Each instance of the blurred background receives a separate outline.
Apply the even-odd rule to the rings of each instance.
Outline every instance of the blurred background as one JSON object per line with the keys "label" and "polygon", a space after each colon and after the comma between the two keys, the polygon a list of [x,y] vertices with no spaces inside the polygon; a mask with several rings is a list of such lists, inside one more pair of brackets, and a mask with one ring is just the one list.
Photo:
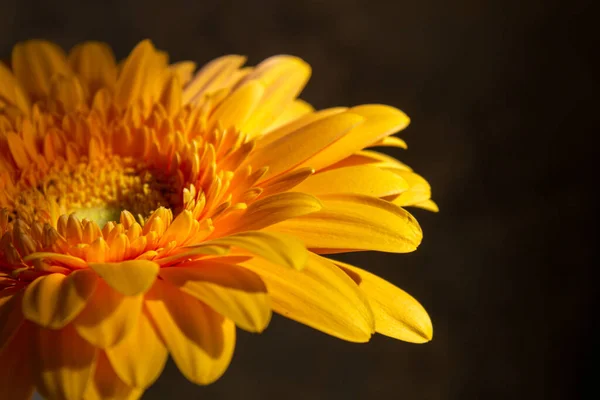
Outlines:
{"label": "blurred background", "polygon": [[404,255],[358,253],[343,259],[369,269],[408,291],[424,304],[434,323],[434,341],[425,345],[410,345],[378,335],[365,345],[346,343],[277,316],[262,336],[241,331],[232,365],[220,381],[206,388],[188,384],[171,362],[160,380],[144,394],[144,399],[180,398],[191,399],[368,399],[378,397],[392,399],[574,399],[597,385],[588,363],[599,356],[592,303],[595,287],[592,272],[595,204],[590,194],[596,167],[594,137],[597,133],[597,93],[593,88],[598,76],[592,69],[591,46],[596,22],[586,4],[562,5],[548,1],[509,2],[464,0],[455,2],[411,1],[200,1],[157,0],[104,2],[0,0],[0,58],[8,58],[14,43],[30,38],[47,38],[68,49],[80,41],[92,39],[109,42],[120,59],[141,39],[150,37],[157,47],[168,51],[173,61],[192,59],[200,64],[226,53],[248,54],[250,65],[278,52],[299,55],[313,66],[313,76],[302,97],[319,108],[377,102],[396,106],[412,117],[412,125],[399,135],[408,141],[409,151],[391,151],[428,179],[441,210],[437,215],[414,209],[426,235],[418,252]]}

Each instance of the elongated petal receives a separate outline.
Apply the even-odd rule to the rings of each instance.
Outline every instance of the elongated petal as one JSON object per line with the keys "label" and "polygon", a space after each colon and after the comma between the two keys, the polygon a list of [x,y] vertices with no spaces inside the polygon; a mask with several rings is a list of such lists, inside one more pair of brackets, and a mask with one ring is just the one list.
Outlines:
{"label": "elongated petal", "polygon": [[425,202],[431,198],[431,188],[428,182],[421,176],[411,171],[406,171],[394,169],[393,172],[406,180],[409,185],[409,188],[394,200],[394,204],[401,206],[410,206]]}
{"label": "elongated petal", "polygon": [[314,108],[308,103],[300,99],[297,99],[286,107],[284,111],[278,116],[276,120],[269,125],[265,130],[265,132],[269,132],[294,121],[301,117],[314,111]]}
{"label": "elongated petal", "polygon": [[311,254],[305,267],[302,271],[282,268],[270,265],[259,259],[247,261],[243,265],[258,274],[266,284],[273,303],[273,309],[280,314],[331,335],[351,342],[367,342],[374,331],[374,324],[373,315],[364,296],[353,281],[337,267],[328,260],[315,255]]}
{"label": "elongated petal", "polygon": [[334,144],[303,163],[302,166],[309,166],[319,170],[345,158],[362,149],[370,145],[379,141],[383,138],[405,128],[410,122],[409,118],[402,112],[392,107],[380,105],[364,105],[351,108],[348,112],[361,116],[365,119],[364,123],[355,127]]}
{"label": "elongated petal", "polygon": [[15,75],[26,91],[31,94],[36,98],[44,97],[49,94],[51,81],[52,77],[58,74],[68,76],[71,72],[68,66],[66,56],[63,50],[58,46],[52,43],[41,40],[31,40],[16,45],[13,49],[12,56],[12,67]]}
{"label": "elongated petal", "polygon": [[[249,79],[258,79],[266,85],[266,89],[265,94],[261,100],[261,104],[243,126],[242,131],[247,132],[252,137],[259,135],[278,117],[282,114],[287,106],[289,106],[305,85],[309,78],[311,73],[311,69],[309,65],[299,58],[287,56],[279,56],[279,64],[283,64],[280,69],[274,68],[259,77],[253,77],[254,73],[260,73],[261,66],[259,65],[253,72],[248,75]],[[267,76],[268,72],[273,72],[271,76]]]}
{"label": "elongated petal", "polygon": [[57,273],[40,277],[28,286],[24,293],[22,307],[24,316],[29,320],[41,326],[54,329],[62,328],[76,317],[83,309],[94,292],[97,282],[97,275],[91,270],[78,270],[67,276]]}
{"label": "elongated petal", "polygon": [[31,367],[31,355],[32,327],[27,323],[22,325],[18,332],[14,336],[8,345],[2,350],[0,350],[0,399],[30,399],[34,389],[34,385]]}
{"label": "elongated petal", "polygon": [[98,42],[85,42],[74,47],[69,54],[68,61],[73,71],[77,73],[88,89],[88,93],[92,95],[100,88],[105,87],[111,90],[115,87],[117,75],[116,62],[114,56],[110,47],[104,43]]}
{"label": "elongated petal", "polygon": [[152,43],[148,40],[144,40],[137,45],[126,60],[120,73],[115,88],[115,101],[118,106],[125,108],[140,97],[147,89],[143,86],[146,82],[146,70],[151,65],[154,49]]}
{"label": "elongated petal", "polygon": [[267,229],[293,235],[301,239],[307,247],[317,252],[321,249],[356,250],[372,250],[399,253],[414,251],[420,243],[422,238],[422,231],[415,218],[405,210],[384,200],[360,195],[325,195],[320,198],[323,204],[323,210],[274,225]]}
{"label": "elongated petal", "polygon": [[288,171],[301,164],[333,143],[355,127],[359,125],[364,121],[364,117],[346,112],[318,120],[268,144],[262,148],[256,150],[247,161],[250,165],[263,166],[268,166],[269,170],[260,180],[264,181]]}
{"label": "elongated petal", "polygon": [[146,292],[152,285],[157,275],[160,266],[154,262],[146,260],[130,260],[117,263],[89,263],[89,267],[95,271],[100,277],[104,279],[109,286],[121,294],[128,296],[134,296]]}
{"label": "elongated petal", "polygon": [[429,199],[422,202],[416,203],[411,206],[419,208],[429,211],[434,212],[439,212],[439,208],[438,206],[433,200]]}
{"label": "elongated petal", "polygon": [[99,280],[95,291],[89,300],[86,307],[78,316],[73,323],[79,335],[95,346],[101,348],[113,346],[122,340],[136,328],[141,310],[142,304],[142,295],[132,296],[125,296],[109,287],[103,280]]}
{"label": "elongated petal", "polygon": [[196,68],[196,63],[189,61],[182,61],[170,65],[169,70],[176,73],[179,78],[179,80],[182,85],[186,85],[191,79]]}
{"label": "elongated petal", "polygon": [[333,262],[352,278],[367,297],[375,318],[375,328],[378,333],[401,340],[414,343],[424,343],[432,340],[433,332],[431,321],[425,309],[411,296],[402,290],[374,274],[348,264],[335,261]]}
{"label": "elongated petal", "polygon": [[232,74],[245,62],[246,58],[239,55],[228,55],[216,59],[207,64],[199,70],[196,74],[186,86],[183,92],[182,104],[186,104],[194,100],[199,98],[203,95],[211,92],[217,90],[222,87],[223,83],[227,82]]}
{"label": "elongated petal", "polygon": [[227,224],[218,224],[212,236],[221,236],[226,233],[232,233],[241,230],[258,230],[285,220],[296,217],[312,213],[321,209],[321,205],[318,199],[313,196],[304,193],[290,192],[272,195],[256,201],[250,205],[237,221]]}
{"label": "elongated petal", "polygon": [[296,269],[302,269],[307,260],[308,254],[302,242],[291,236],[268,232],[250,231],[227,236],[207,242],[198,247],[216,245],[231,246],[241,248],[252,254],[278,265],[287,266]]}
{"label": "elongated petal", "polygon": [[231,319],[241,328],[253,332],[262,332],[269,323],[271,315],[270,299],[268,295],[264,284],[258,275],[244,268],[235,265],[208,260],[194,264],[194,267],[180,267],[163,269],[160,274],[161,278],[208,305],[219,313]]}
{"label": "elongated petal", "polygon": [[10,70],[0,62],[0,100],[7,100],[25,114],[29,114],[30,102],[26,92]]}
{"label": "elongated petal", "polygon": [[242,87],[223,101],[211,116],[208,123],[209,129],[214,128],[218,122],[223,128],[227,129],[233,127],[240,129],[249,117],[250,118],[253,112],[258,105],[264,92],[264,88],[260,82],[256,81],[252,81]]}
{"label": "elongated petal", "polygon": [[143,389],[131,387],[123,382],[115,373],[105,353],[101,351],[98,354],[97,360],[92,381],[89,383],[85,395],[85,400],[129,400],[138,399],[143,392]]}
{"label": "elongated petal", "polygon": [[198,384],[208,384],[213,382],[223,374],[230,362],[232,357],[235,343],[235,326],[232,321],[224,318],[199,301],[170,284],[157,280],[151,291],[147,295],[146,305],[175,363],[186,378],[191,381]]}
{"label": "elongated petal", "polygon": [[92,375],[96,357],[96,349],[78,335],[71,324],[60,330],[38,328],[34,340],[34,351],[32,357],[33,374],[37,389],[43,397],[55,399],[79,400],[83,398],[88,382]]}
{"label": "elongated petal", "polygon": [[408,188],[407,182],[401,177],[393,173],[374,166],[366,165],[361,166],[355,166],[329,170],[310,176],[296,187],[295,190],[318,195],[326,194],[345,193],[351,193],[365,195],[375,197],[383,197],[398,194],[404,191]]}
{"label": "elongated petal", "polygon": [[154,329],[149,318],[145,313],[141,313],[137,323],[132,332],[128,335],[116,345],[106,349],[105,351],[115,373],[126,385],[141,388],[147,388],[159,377],[166,363],[168,357],[168,353],[165,346]]}
{"label": "elongated petal", "polygon": [[0,291],[0,352],[12,338],[22,325],[24,320],[21,304],[23,293],[23,289],[4,289]]}

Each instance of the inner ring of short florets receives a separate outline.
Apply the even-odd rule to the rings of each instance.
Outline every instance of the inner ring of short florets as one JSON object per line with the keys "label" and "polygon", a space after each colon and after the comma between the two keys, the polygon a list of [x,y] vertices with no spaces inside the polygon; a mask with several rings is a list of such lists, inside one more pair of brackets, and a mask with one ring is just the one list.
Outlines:
{"label": "inner ring of short florets", "polygon": [[139,220],[147,219],[159,206],[175,210],[181,208],[181,190],[174,177],[130,157],[113,156],[106,159],[89,162],[84,159],[76,164],[55,164],[45,173],[37,179],[34,186],[21,181],[21,189],[15,197],[12,217],[22,219],[28,222],[51,222],[61,215],[73,213],[81,219],[85,218],[95,222],[101,227],[108,221],[118,221],[121,211],[129,211]]}

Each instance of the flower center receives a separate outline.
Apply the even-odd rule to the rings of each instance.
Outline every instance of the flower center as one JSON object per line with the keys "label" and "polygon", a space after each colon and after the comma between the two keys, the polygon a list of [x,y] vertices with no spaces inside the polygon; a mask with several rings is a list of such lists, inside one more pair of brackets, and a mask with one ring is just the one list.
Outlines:
{"label": "flower center", "polygon": [[32,177],[28,180],[20,180],[20,189],[11,200],[12,217],[21,219],[29,223],[34,221],[51,223],[54,227],[59,215],[73,213],[81,219],[85,218],[95,222],[101,227],[108,221],[118,221],[121,211],[127,210],[140,220],[147,218],[153,211],[160,207],[173,208],[178,207],[181,201],[177,193],[178,186],[171,177],[165,176],[158,171],[152,170],[130,158],[122,158],[118,156],[113,156],[107,159],[88,162],[84,159],[75,164],[65,163],[54,165],[38,179]]}

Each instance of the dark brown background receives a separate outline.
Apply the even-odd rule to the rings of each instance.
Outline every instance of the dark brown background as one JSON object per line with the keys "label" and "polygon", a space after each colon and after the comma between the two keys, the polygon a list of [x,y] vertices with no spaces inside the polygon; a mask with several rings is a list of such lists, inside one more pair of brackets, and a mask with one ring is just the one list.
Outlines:
{"label": "dark brown background", "polygon": [[589,43],[595,30],[591,10],[583,4],[562,5],[532,0],[512,5],[504,1],[415,2],[411,1],[252,1],[242,2],[151,0],[143,2],[127,1],[86,4],[77,2],[0,1],[0,54],[6,58],[15,42],[36,36],[53,40],[67,48],[88,38],[109,42],[120,59],[142,38],[151,38],[159,48],[169,51],[173,60],[191,59],[202,63],[225,53],[247,54],[252,65],[274,53],[291,53],[305,58],[313,67],[313,77],[303,96],[318,108],[374,102],[388,103],[407,111],[414,123],[401,135],[409,141],[409,151],[393,152],[430,180],[442,211],[438,215],[415,211],[426,233],[420,250],[410,255],[358,254],[345,258],[385,277],[417,297],[431,313],[436,335],[430,345],[410,345],[379,336],[366,345],[348,344],[277,316],[262,336],[240,332],[235,357],[225,376],[214,385],[199,388],[185,381],[172,364],[143,398],[278,399],[371,399],[456,399],[577,398],[595,380],[586,363],[598,355],[593,318],[592,241],[597,241],[591,225],[596,206],[586,188],[594,185],[596,124],[590,118],[598,113]]}

